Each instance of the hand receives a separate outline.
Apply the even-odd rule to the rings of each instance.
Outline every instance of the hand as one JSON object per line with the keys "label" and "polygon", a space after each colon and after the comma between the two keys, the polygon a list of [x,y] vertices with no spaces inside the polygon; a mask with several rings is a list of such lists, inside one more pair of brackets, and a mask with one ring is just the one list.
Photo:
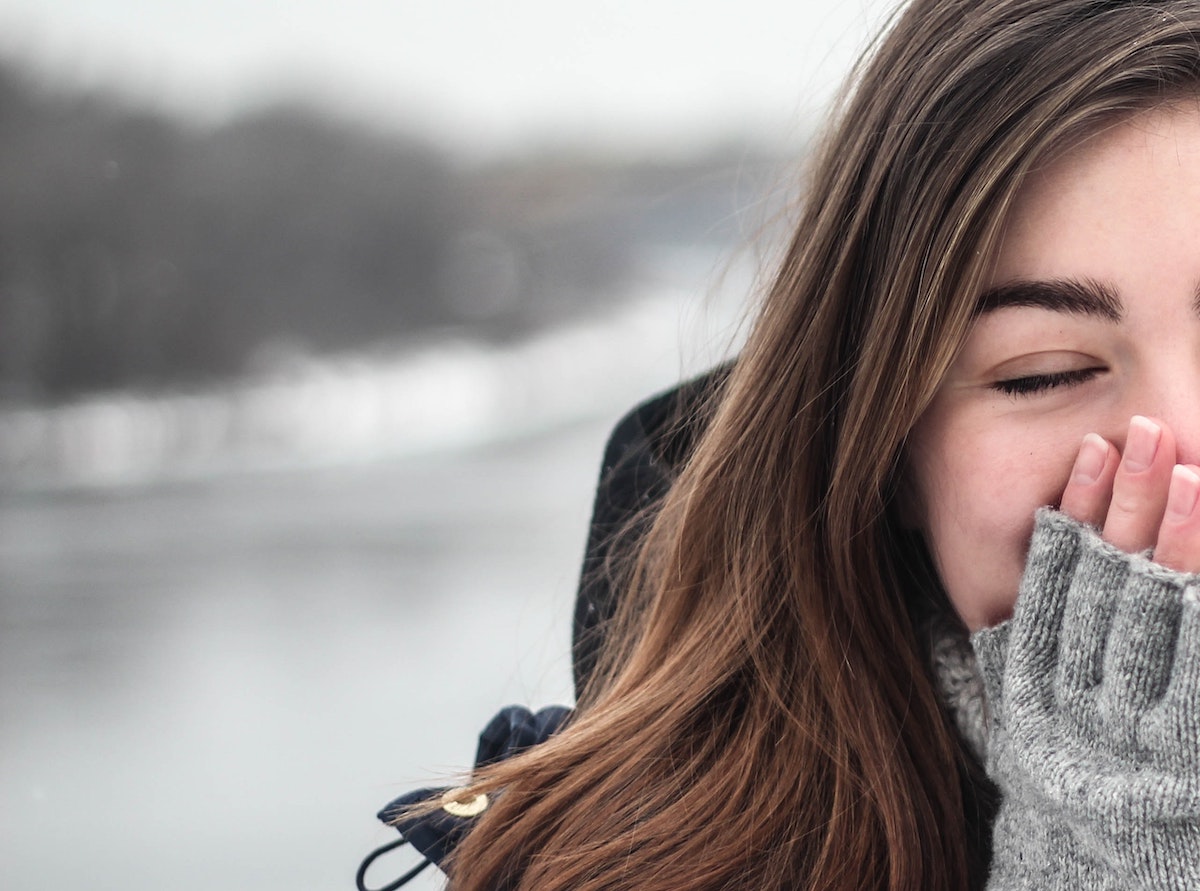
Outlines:
{"label": "hand", "polygon": [[[1069,500],[1074,511],[1098,492],[1107,496],[1092,503],[1108,541],[1063,512],[1039,510],[1014,616],[1003,624],[975,632],[972,639],[987,692],[988,734],[986,770],[1003,794],[993,833],[993,860],[987,891],[1168,889],[1190,891],[1200,888],[1200,602],[1195,579],[1119,548],[1113,538],[1134,549],[1148,542],[1178,549],[1185,563],[1196,555],[1189,519],[1172,518],[1174,448],[1159,427],[1159,446],[1169,450],[1139,469],[1101,440],[1104,484],[1073,480]],[[1125,457],[1139,455],[1137,441],[1126,444]]]}
{"label": "hand", "polygon": [[1153,548],[1153,560],[1172,569],[1192,573],[1200,572],[1200,471],[1197,465],[1177,463],[1174,435],[1166,425],[1146,417],[1134,416],[1130,423],[1123,454],[1096,433],[1085,436],[1059,507],[1071,517],[1100,529],[1104,539],[1121,550],[1133,553]]}

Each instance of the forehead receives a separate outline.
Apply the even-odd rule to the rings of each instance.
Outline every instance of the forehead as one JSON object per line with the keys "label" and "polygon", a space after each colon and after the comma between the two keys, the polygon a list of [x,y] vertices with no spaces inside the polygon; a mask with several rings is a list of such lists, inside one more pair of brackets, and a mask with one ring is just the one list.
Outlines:
{"label": "forehead", "polygon": [[1200,109],[1194,104],[1164,106],[1130,115],[1101,130],[1031,172],[1017,194],[1007,218],[991,277],[992,284],[1021,279],[1089,278],[1116,281],[1126,278],[1125,251],[1096,252],[1096,244],[1120,244],[1132,234],[1153,233],[1163,249],[1178,247],[1181,239],[1191,248],[1200,247],[1199,215],[1200,197]]}

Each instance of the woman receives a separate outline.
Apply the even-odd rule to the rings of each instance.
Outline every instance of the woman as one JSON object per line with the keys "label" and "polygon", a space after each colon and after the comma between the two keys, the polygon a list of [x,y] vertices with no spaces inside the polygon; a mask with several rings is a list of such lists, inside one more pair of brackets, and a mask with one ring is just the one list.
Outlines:
{"label": "woman", "polygon": [[546,742],[477,774],[471,792],[497,792],[453,859],[453,889],[904,889],[1200,887],[1200,640],[1188,573],[1200,570],[1200,320],[1200,4],[1191,0],[915,0],[866,62],[812,167],[798,227],[744,350],[706,410],[698,439],[619,576],[620,604],[588,687],[569,726]]}

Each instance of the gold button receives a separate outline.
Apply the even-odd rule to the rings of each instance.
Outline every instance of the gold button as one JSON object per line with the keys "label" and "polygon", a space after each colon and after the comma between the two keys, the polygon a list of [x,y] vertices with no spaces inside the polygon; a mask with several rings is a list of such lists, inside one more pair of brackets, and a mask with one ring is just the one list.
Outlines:
{"label": "gold button", "polygon": [[441,803],[444,811],[454,816],[467,818],[476,816],[483,812],[489,805],[487,794],[479,793],[463,800],[463,796],[469,794],[469,789],[465,787],[460,787],[449,790],[442,796]]}

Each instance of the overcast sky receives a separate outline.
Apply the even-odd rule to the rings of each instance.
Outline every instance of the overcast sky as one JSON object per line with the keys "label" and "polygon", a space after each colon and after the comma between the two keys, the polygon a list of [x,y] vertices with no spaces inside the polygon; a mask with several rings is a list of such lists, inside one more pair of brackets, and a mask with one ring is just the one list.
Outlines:
{"label": "overcast sky", "polygon": [[768,140],[794,137],[805,116],[825,104],[855,56],[893,4],[888,0],[592,0],[261,0],[0,0],[0,52],[61,82],[114,87],[185,113],[211,120],[280,95],[299,96],[482,151],[505,150],[547,141],[666,146],[708,142],[748,131]]}

